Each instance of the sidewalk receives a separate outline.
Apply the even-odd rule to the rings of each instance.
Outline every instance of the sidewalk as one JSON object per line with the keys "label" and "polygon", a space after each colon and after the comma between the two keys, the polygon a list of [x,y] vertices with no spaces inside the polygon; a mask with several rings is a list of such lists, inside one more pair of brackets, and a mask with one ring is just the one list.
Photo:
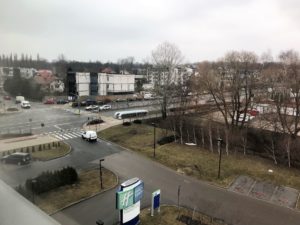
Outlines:
{"label": "sidewalk", "polygon": [[53,142],[57,142],[58,140],[52,137],[48,136],[43,136],[31,135],[33,136],[20,137],[16,138],[12,138],[8,139],[0,140],[0,153],[11,150],[29,147],[34,146],[51,143]]}

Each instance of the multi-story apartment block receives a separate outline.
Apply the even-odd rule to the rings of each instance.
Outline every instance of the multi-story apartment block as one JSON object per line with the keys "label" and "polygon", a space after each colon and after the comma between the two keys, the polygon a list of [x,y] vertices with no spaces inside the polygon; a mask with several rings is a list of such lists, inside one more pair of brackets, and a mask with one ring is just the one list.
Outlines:
{"label": "multi-story apartment block", "polygon": [[73,95],[84,96],[94,96],[98,95],[100,96],[122,94],[128,94],[134,92],[135,79],[135,75],[130,74],[124,75],[126,74],[115,74],[97,73],[93,73],[85,72],[87,73],[73,72],[68,72],[67,77],[67,85],[66,83],[68,93],[71,97]]}

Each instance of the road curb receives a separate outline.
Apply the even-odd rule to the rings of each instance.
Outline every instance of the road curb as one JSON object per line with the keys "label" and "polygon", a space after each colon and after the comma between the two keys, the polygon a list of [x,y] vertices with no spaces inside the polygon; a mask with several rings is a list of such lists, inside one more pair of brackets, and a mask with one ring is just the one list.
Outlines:
{"label": "road curb", "polygon": [[110,170],[108,171],[112,172],[115,175],[116,179],[116,183],[115,185],[100,192],[96,193],[92,195],[79,200],[69,204],[68,205],[61,208],[57,210],[52,213],[51,213],[47,215],[51,216],[70,207],[77,204],[92,198],[101,194],[103,194],[113,189],[118,186],[119,182],[119,178],[116,174],[116,173]]}

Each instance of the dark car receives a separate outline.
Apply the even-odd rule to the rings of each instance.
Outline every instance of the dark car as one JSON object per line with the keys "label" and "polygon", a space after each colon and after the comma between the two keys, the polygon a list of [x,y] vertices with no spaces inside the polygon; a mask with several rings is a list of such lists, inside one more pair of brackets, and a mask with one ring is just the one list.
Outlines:
{"label": "dark car", "polygon": [[56,102],[56,104],[64,104],[68,103],[68,100],[62,99],[58,99]]}
{"label": "dark car", "polygon": [[10,155],[5,156],[1,158],[1,162],[6,163],[10,163],[20,165],[29,164],[31,160],[31,155],[29,153],[25,153],[17,152],[18,153],[14,153]]}
{"label": "dark car", "polygon": [[94,100],[87,99],[86,102],[86,106],[95,105],[98,103]]}

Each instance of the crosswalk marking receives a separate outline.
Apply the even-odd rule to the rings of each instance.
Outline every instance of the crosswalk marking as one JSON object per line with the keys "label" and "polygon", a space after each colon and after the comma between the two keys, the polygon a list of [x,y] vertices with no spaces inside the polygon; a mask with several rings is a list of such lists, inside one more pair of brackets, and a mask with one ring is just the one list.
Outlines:
{"label": "crosswalk marking", "polygon": [[41,134],[42,135],[48,135],[53,137],[59,140],[66,140],[81,137],[81,134],[83,130],[76,128],[75,129],[67,130],[60,131],[62,130],[53,131]]}

